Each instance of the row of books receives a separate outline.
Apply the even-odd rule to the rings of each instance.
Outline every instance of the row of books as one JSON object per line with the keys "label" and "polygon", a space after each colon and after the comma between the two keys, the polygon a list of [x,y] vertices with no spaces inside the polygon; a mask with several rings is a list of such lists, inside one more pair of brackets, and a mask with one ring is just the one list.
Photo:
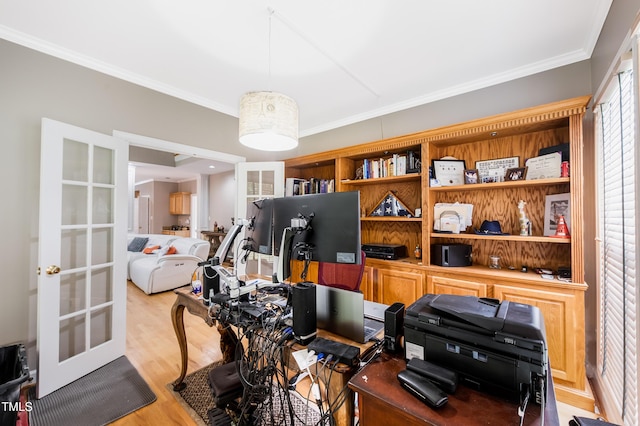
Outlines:
{"label": "row of books", "polygon": [[390,157],[386,158],[372,159],[365,159],[363,162],[363,179],[375,178],[404,175],[410,173],[420,173],[420,161],[419,156],[412,151],[409,151],[405,154],[394,154]]}
{"label": "row of books", "polygon": [[286,178],[285,183],[285,196],[289,196],[320,193],[329,193],[335,191],[335,183],[334,179],[324,179],[312,178],[308,179],[294,178]]}

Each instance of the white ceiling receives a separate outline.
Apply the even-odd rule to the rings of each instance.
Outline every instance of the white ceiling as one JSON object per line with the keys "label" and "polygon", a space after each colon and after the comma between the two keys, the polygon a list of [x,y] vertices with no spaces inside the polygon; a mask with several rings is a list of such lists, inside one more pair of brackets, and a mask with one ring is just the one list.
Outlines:
{"label": "white ceiling", "polygon": [[135,162],[128,163],[135,168],[135,183],[137,184],[152,180],[167,182],[179,182],[193,180],[201,175],[209,175],[232,171],[234,170],[234,164],[225,162],[194,157],[176,156],[175,167]]}
{"label": "white ceiling", "polygon": [[224,1],[220,0],[112,0],[104,3],[81,0],[0,0],[0,37],[82,65],[236,117],[239,99],[247,91],[273,90],[284,93],[299,102],[301,137],[584,60],[589,58],[613,0],[349,0],[327,0],[320,2],[293,0]]}

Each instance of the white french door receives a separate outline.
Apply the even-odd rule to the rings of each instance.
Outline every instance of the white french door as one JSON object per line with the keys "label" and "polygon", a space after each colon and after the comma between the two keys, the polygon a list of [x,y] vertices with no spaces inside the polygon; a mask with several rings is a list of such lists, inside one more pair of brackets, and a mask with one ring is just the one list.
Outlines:
{"label": "white french door", "polygon": [[[265,198],[274,198],[284,196],[284,162],[244,162],[236,164],[237,200],[236,212],[238,218],[246,218],[248,203]],[[271,276],[274,270],[274,256],[255,253],[250,253],[245,263],[236,261],[237,275],[243,275],[247,273]],[[237,238],[236,243],[242,239]]]}
{"label": "white french door", "polygon": [[38,370],[37,393],[40,398],[125,354],[126,323],[126,238],[128,213],[127,184],[128,142],[116,138],[48,119],[42,119],[39,246],[38,311]]}

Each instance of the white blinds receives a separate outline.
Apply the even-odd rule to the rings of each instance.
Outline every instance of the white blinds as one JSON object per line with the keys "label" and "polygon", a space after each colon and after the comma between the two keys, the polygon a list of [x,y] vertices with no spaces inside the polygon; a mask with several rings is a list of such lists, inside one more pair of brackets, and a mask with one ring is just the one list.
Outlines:
{"label": "white blinds", "polygon": [[596,115],[599,167],[598,190],[600,221],[600,268],[599,357],[598,361],[599,381],[607,395],[607,405],[613,405],[616,417],[620,417],[626,425],[638,425],[637,339],[636,334],[637,326],[636,247],[636,186],[635,112],[636,92],[632,70],[620,73],[614,82],[615,88],[607,101],[596,108]]}

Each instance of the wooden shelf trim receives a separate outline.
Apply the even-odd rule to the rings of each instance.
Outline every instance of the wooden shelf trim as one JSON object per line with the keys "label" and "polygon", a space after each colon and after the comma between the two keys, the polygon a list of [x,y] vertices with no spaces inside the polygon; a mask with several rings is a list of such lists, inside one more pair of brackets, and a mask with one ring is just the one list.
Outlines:
{"label": "wooden shelf trim", "polygon": [[429,142],[436,146],[471,142],[471,141],[491,138],[491,132],[498,132],[500,137],[510,134],[530,132],[554,126],[561,120],[566,120],[570,117],[576,115],[581,116],[586,110],[586,106],[590,100],[591,96],[582,96],[544,105],[496,115],[484,118],[415,133],[351,146],[285,160],[285,167],[293,167],[306,166],[317,163],[319,165],[333,163],[339,158],[350,157],[357,159],[365,158],[373,153],[377,155],[381,152],[399,152],[405,149],[416,148],[424,143]]}
{"label": "wooden shelf trim", "polygon": [[467,239],[506,241],[516,241],[526,243],[543,243],[566,244],[571,244],[571,238],[558,238],[546,236],[523,236],[512,234],[514,235],[493,235],[471,234],[458,234],[436,233],[432,233],[430,237],[435,238]]}
{"label": "wooden shelf trim", "polygon": [[417,180],[421,179],[421,173],[411,173],[409,174],[383,177],[379,178],[357,179],[344,179],[340,181],[344,185],[359,185],[378,184],[409,181]]}
{"label": "wooden shelf trim", "polygon": [[444,274],[453,274],[458,277],[478,277],[494,279],[498,282],[503,279],[511,281],[516,281],[523,284],[531,284],[537,287],[546,287],[559,288],[567,290],[573,290],[586,291],[588,287],[586,283],[572,282],[564,282],[557,279],[544,279],[539,275],[532,271],[524,273],[517,270],[509,270],[508,268],[498,269],[492,269],[486,266],[478,265],[474,265],[466,267],[447,267],[432,265],[425,265],[424,268],[431,273],[436,273],[440,276]]}
{"label": "wooden shelf trim", "polygon": [[360,220],[361,222],[365,221],[378,222],[422,222],[422,218],[397,216],[367,216],[365,217],[361,217]]}
{"label": "wooden shelf trim", "polygon": [[430,187],[429,191],[435,192],[470,191],[485,190],[498,189],[513,188],[530,187],[547,186],[570,183],[570,177],[565,177],[563,178],[543,179],[531,180],[509,181],[503,182],[485,183],[435,187]]}

